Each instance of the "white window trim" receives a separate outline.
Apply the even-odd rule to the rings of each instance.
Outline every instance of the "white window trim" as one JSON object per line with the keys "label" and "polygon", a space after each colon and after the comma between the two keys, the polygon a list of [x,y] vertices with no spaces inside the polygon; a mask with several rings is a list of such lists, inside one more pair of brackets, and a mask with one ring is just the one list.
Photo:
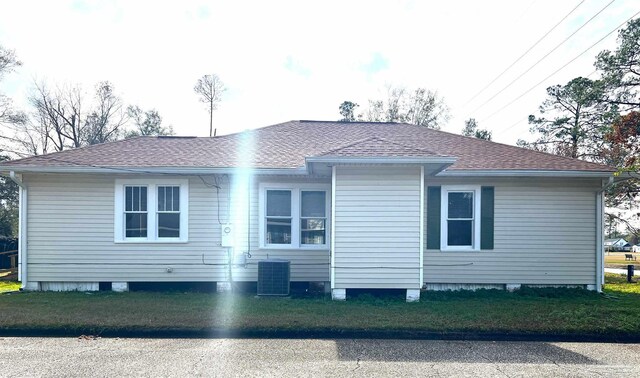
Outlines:
{"label": "white window trim", "polygon": [[[480,251],[480,227],[481,219],[480,215],[481,207],[481,186],[461,185],[441,186],[441,245],[440,247],[442,251]],[[472,246],[450,246],[447,244],[448,236],[448,225],[447,221],[448,217],[448,193],[451,192],[461,192],[459,191],[474,192],[474,218],[473,241]]]}
{"label": "white window trim", "polygon": [[[278,183],[259,183],[259,248],[264,249],[270,249],[321,250],[329,250],[330,246],[331,214],[331,184],[301,183],[282,184]],[[266,244],[266,190],[290,190],[292,195],[292,205],[291,209],[292,223],[292,244]],[[318,245],[304,244],[300,244],[300,211],[301,191],[312,191],[314,190],[325,191],[325,216],[326,220],[325,227],[325,244]]]}
{"label": "white window trim", "polygon": [[[156,243],[160,244],[183,243],[188,243],[189,197],[188,179],[116,179],[115,184],[114,228],[114,243]],[[180,186],[180,237],[176,238],[158,238],[157,233],[157,186]],[[147,225],[148,229],[146,238],[125,238],[124,215],[124,210],[125,186],[145,186],[148,188],[147,193]]]}

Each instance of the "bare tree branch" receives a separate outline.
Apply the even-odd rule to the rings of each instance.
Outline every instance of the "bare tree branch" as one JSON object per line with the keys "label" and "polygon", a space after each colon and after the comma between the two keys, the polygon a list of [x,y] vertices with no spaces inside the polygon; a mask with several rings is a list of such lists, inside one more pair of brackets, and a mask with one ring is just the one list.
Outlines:
{"label": "bare tree branch", "polygon": [[218,105],[222,101],[222,96],[226,89],[223,83],[217,75],[214,74],[210,75],[205,75],[199,79],[194,87],[194,91],[200,96],[200,101],[208,105],[208,109],[210,116],[210,137],[215,136],[217,129],[213,129],[213,111],[216,110]]}

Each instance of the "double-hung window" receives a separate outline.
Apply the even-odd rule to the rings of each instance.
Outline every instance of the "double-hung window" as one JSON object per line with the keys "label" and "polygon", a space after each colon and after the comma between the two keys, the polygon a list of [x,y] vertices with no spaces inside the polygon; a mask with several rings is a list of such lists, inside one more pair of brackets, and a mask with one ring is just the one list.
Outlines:
{"label": "double-hung window", "polygon": [[188,181],[180,179],[173,180],[135,179],[116,180],[115,194],[114,235],[114,242],[186,242],[188,235],[188,216],[187,212],[188,196]]}
{"label": "double-hung window", "polygon": [[441,232],[441,249],[446,250],[478,250],[480,245],[480,188],[464,186],[459,187],[451,186],[452,187],[442,186],[442,192],[441,211],[442,215]]}
{"label": "double-hung window", "polygon": [[282,244],[286,245],[291,244],[292,240],[292,190],[266,190],[266,244]]}
{"label": "double-hung window", "polygon": [[326,203],[326,191],[306,190],[301,190],[301,209],[300,213],[301,231],[300,243],[304,245],[326,245],[326,223],[327,218]]}
{"label": "double-hung window", "polygon": [[147,223],[148,225],[147,200],[147,186],[139,186],[127,185],[124,187],[125,195],[125,207],[124,211],[125,225],[125,238],[147,238],[148,232]]}
{"label": "double-hung window", "polygon": [[329,187],[325,185],[274,185],[260,184],[260,228],[261,248],[328,248]]}
{"label": "double-hung window", "polygon": [[157,186],[157,222],[158,238],[180,238],[180,186]]}

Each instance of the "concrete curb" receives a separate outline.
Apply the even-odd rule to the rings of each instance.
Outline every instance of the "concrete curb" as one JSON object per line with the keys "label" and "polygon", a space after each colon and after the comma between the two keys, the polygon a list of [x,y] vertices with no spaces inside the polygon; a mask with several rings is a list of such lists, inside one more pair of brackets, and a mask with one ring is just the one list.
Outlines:
{"label": "concrete curb", "polygon": [[276,339],[383,339],[473,341],[524,341],[547,342],[595,342],[618,343],[640,343],[640,334],[577,334],[565,333],[561,334],[541,333],[478,332],[439,332],[408,330],[385,331],[349,330],[264,330],[260,329],[248,330],[234,330],[220,329],[198,330],[169,329],[147,330],[128,330],[106,329],[99,331],[95,329],[0,329],[0,337],[77,337],[85,335],[108,338],[195,338],[204,339],[231,338],[242,339],[253,338]]}

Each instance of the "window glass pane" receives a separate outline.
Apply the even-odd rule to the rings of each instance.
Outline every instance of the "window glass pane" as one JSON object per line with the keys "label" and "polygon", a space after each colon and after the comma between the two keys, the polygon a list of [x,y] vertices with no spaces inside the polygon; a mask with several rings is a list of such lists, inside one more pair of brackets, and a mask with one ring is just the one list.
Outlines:
{"label": "window glass pane", "polygon": [[268,190],[266,194],[267,198],[266,213],[267,216],[291,216],[291,191],[287,190]]}
{"label": "window glass pane", "polygon": [[165,187],[160,186],[159,188],[158,186],[158,211],[165,211],[166,206],[165,203]]}
{"label": "window glass pane", "polygon": [[158,213],[158,237],[163,238],[176,238],[180,237],[180,213]]}
{"label": "window glass pane", "polygon": [[166,211],[174,211],[173,206],[173,194],[172,187],[166,187],[165,196],[165,201]]}
{"label": "window glass pane", "polygon": [[147,210],[147,187],[139,187],[140,193],[140,200],[139,207],[140,211],[144,211],[145,213]]}
{"label": "window glass pane", "polygon": [[266,218],[266,244],[291,244],[291,219],[273,218]]}
{"label": "window glass pane", "polygon": [[324,191],[301,191],[301,217],[325,217],[325,200],[326,196]]}
{"label": "window glass pane", "polygon": [[125,211],[132,211],[133,203],[133,188],[129,186],[125,186]]}
{"label": "window glass pane", "polygon": [[473,221],[469,220],[449,220],[447,233],[448,238],[447,243],[450,246],[472,246],[472,235]]}
{"label": "window glass pane", "polygon": [[125,213],[125,233],[126,237],[147,237],[147,213]]}
{"label": "window glass pane", "polygon": [[179,187],[167,186],[158,186],[158,211],[179,211]]}
{"label": "window glass pane", "polygon": [[134,211],[134,212],[147,210],[147,187],[137,186],[125,186],[125,212]]}
{"label": "window glass pane", "polygon": [[325,228],[325,219],[301,219],[301,244],[325,244],[325,237],[326,233]]}
{"label": "window glass pane", "polygon": [[473,218],[473,192],[452,192],[448,194],[448,218]]}
{"label": "window glass pane", "polygon": [[180,211],[180,187],[176,186],[174,187],[173,188],[173,210],[176,211]]}
{"label": "window glass pane", "polygon": [[140,211],[140,188],[136,186],[134,187],[133,188],[133,206],[132,211]]}

